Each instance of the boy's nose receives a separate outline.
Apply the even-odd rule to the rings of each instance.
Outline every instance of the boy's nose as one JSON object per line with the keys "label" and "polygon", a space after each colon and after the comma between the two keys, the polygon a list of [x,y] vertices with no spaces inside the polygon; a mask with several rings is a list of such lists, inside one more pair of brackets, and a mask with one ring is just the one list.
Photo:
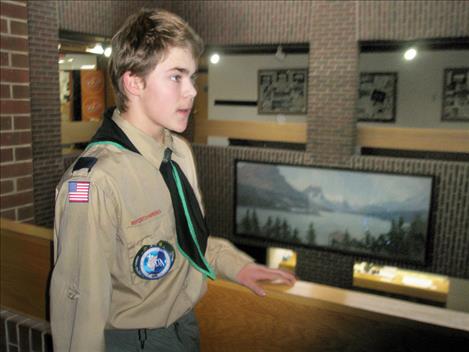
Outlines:
{"label": "boy's nose", "polygon": [[196,94],[197,96],[197,91],[195,87],[193,82],[190,79],[185,88],[184,96],[192,98],[195,98]]}

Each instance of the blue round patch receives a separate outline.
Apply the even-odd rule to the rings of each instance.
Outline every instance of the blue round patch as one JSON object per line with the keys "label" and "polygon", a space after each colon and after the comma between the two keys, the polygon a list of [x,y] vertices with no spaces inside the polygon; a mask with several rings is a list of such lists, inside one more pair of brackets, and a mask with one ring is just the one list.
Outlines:
{"label": "blue round patch", "polygon": [[175,259],[175,252],[171,244],[165,241],[161,241],[154,245],[145,245],[140,249],[134,259],[133,267],[136,274],[143,279],[150,280],[154,280],[159,279],[166,275],[170,271]]}

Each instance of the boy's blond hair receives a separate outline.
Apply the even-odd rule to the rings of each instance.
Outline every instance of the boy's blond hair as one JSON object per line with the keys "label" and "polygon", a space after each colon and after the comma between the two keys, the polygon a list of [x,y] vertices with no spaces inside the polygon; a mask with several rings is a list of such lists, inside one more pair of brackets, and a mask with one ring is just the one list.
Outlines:
{"label": "boy's blond hair", "polygon": [[115,94],[117,108],[124,113],[127,109],[127,98],[122,80],[124,73],[128,71],[142,78],[144,82],[146,77],[162,59],[170,48],[175,47],[188,48],[196,61],[203,52],[203,41],[185,21],[178,16],[165,10],[155,9],[143,9],[128,18],[112,39],[112,53],[109,64],[109,71]]}

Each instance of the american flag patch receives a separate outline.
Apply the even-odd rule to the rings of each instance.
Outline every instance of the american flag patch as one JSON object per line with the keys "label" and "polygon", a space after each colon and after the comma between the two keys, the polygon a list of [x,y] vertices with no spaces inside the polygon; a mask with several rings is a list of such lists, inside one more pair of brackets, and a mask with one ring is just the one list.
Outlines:
{"label": "american flag patch", "polygon": [[68,196],[69,202],[74,202],[87,203],[89,200],[89,192],[90,184],[89,182],[77,181],[69,181],[68,186]]}

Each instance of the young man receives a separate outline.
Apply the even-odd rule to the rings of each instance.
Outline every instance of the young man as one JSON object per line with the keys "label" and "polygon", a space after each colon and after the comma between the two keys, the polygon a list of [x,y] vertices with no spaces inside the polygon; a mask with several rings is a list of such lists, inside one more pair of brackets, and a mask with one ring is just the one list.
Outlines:
{"label": "young man", "polygon": [[65,174],[57,188],[54,248],[56,260],[51,283],[51,324],[55,351],[169,351],[197,351],[199,335],[193,309],[206,290],[206,277],[214,279],[217,274],[246,286],[259,295],[265,295],[257,280],[276,280],[293,285],[294,275],[254,264],[252,260],[225,240],[208,237],[193,157],[189,144],[169,131],[181,132],[185,130],[196,93],[193,82],[196,71],[196,62],[202,51],[201,40],[187,24],[174,14],[158,10],[143,10],[129,18],[112,40],[113,51],[110,63],[110,73],[116,95],[117,107],[112,117],[105,120],[86,150]]}

